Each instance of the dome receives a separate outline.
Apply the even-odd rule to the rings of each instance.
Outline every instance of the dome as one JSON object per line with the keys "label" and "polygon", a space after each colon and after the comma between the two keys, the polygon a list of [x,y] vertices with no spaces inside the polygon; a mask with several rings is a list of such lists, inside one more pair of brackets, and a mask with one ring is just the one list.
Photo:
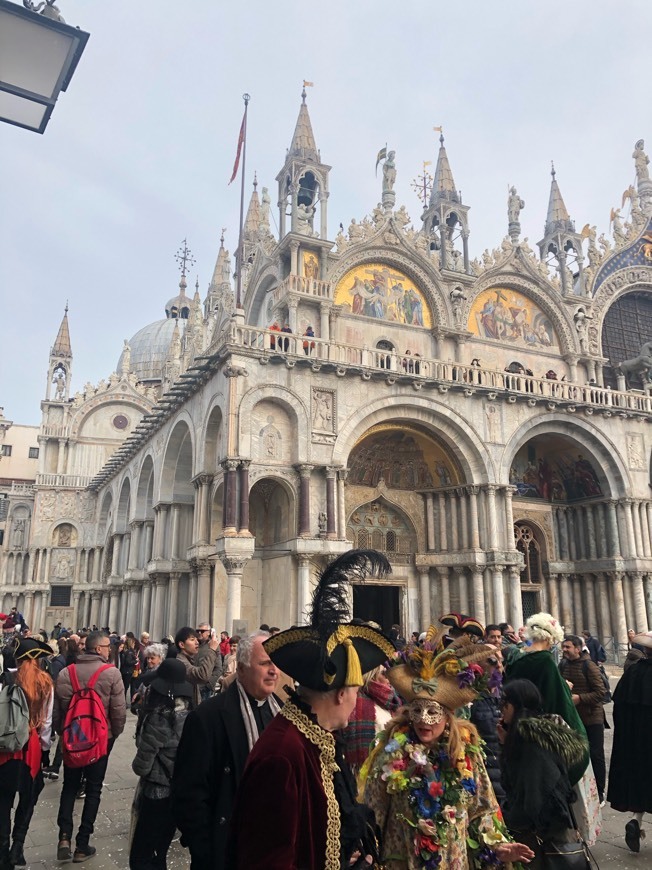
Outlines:
{"label": "dome", "polygon": [[188,320],[190,309],[190,301],[183,291],[182,292],[168,301],[165,306],[166,316],[171,319],[178,318]]}
{"label": "dome", "polygon": [[[183,336],[187,323],[185,319],[168,318],[157,321],[142,328],[130,339],[129,344],[131,354],[130,361],[130,371],[134,373],[139,381],[162,380],[164,366],[171,342],[175,324],[178,324],[180,336]],[[121,370],[123,354],[118,361],[117,371]]]}

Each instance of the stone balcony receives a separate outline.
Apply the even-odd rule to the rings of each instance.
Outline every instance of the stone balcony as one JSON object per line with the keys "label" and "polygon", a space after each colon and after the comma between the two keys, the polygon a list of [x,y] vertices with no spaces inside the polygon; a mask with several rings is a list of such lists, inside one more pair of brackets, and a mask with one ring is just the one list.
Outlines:
{"label": "stone balcony", "polygon": [[273,304],[276,305],[289,294],[296,294],[326,301],[332,301],[333,297],[333,288],[331,282],[308,278],[296,275],[290,275],[285,278],[273,292]]}
{"label": "stone balcony", "polygon": [[82,489],[86,488],[91,481],[92,477],[88,475],[74,475],[51,473],[38,474],[36,480],[36,486],[43,486],[61,488],[67,488]]}
{"label": "stone balcony", "polygon": [[501,396],[509,402],[526,401],[531,406],[544,403],[550,411],[560,405],[571,411],[580,406],[588,413],[600,412],[607,416],[652,416],[652,397],[640,391],[620,391],[598,385],[542,378],[495,369],[475,367],[451,361],[445,361],[323,340],[247,326],[234,325],[226,341],[232,350],[260,357],[261,362],[284,362],[289,368],[298,364],[309,365],[315,370],[332,368],[338,376],[358,373],[366,380],[381,377],[391,384],[398,382],[412,383],[415,389],[434,388],[443,394],[451,390],[470,396],[477,393],[491,399]]}

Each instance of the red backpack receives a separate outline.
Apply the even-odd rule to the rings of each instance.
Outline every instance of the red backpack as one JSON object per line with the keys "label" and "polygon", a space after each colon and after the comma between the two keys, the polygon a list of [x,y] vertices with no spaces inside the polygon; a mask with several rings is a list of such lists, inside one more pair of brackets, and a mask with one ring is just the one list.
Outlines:
{"label": "red backpack", "polygon": [[75,664],[68,667],[73,693],[65,718],[61,737],[64,765],[73,768],[85,767],[97,761],[108,753],[108,725],[103,702],[94,687],[100,675],[114,665],[105,664],[94,672],[86,687],[81,688],[78,680]]}

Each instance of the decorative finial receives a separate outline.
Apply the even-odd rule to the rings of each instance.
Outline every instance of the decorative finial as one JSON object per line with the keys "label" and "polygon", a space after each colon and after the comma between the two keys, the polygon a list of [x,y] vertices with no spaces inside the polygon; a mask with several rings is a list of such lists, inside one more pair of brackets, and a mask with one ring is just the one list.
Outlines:
{"label": "decorative finial", "polygon": [[555,179],[556,173],[554,165],[554,161],[551,160],[551,175],[553,180]]}
{"label": "decorative finial", "polygon": [[223,227],[221,231],[221,235],[220,239],[221,247],[222,249],[224,247],[225,233],[227,229],[226,227]]}
{"label": "decorative finial", "polygon": [[258,185],[257,178],[257,173],[255,170],[254,175],[253,186],[255,191],[257,188],[257,183]]}
{"label": "decorative finial", "polygon": [[185,279],[188,269],[195,264],[195,260],[187,244],[187,240],[184,239],[181,246],[175,256],[175,258],[179,264],[182,279]]}
{"label": "decorative finial", "polygon": [[64,311],[64,315],[67,315],[69,308],[69,304],[67,299],[66,301],[65,309]]}
{"label": "decorative finial", "polygon": [[196,282],[195,287],[197,294],[199,291],[199,285],[198,274],[196,277]]}
{"label": "decorative finial", "polygon": [[307,95],[306,91],[306,87],[313,87],[315,83],[305,80],[304,78],[303,83],[303,87],[301,97],[302,95],[302,103],[305,104]]}
{"label": "decorative finial", "polygon": [[440,133],[439,142],[440,140],[440,144],[443,148],[444,143],[443,126],[434,126],[433,130]]}
{"label": "decorative finial", "polygon": [[427,171],[427,167],[431,165],[431,161],[423,161],[423,171],[422,175],[418,175],[411,183],[412,188],[423,202],[424,208],[427,208],[429,196],[432,189],[433,179],[432,175]]}

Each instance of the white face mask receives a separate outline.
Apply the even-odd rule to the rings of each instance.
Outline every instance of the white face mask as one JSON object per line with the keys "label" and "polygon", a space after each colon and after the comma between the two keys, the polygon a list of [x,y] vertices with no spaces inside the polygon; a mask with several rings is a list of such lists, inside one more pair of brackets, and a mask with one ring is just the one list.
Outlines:
{"label": "white face mask", "polygon": [[414,724],[418,724],[422,723],[428,725],[438,724],[444,719],[445,715],[444,709],[438,702],[425,699],[417,699],[412,701],[409,707],[409,715],[410,719]]}

